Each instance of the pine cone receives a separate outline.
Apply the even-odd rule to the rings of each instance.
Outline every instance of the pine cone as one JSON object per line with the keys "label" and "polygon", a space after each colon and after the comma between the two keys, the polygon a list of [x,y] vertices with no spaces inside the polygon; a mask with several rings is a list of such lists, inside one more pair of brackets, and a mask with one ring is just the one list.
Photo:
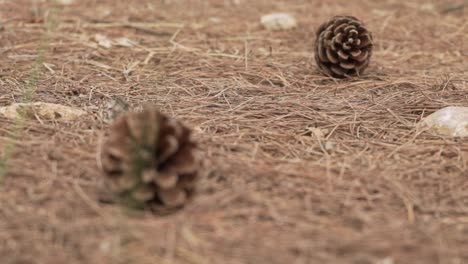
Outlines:
{"label": "pine cone", "polygon": [[119,116],[110,127],[109,135],[102,145],[101,154],[102,167],[112,191],[117,194],[121,201],[132,207],[143,208],[149,207],[158,211],[170,211],[182,207],[193,195],[196,181],[199,175],[201,167],[201,161],[196,143],[191,138],[191,131],[175,120],[164,115],[152,108],[144,108],[142,112],[132,112]]}
{"label": "pine cone", "polygon": [[324,74],[337,78],[342,78],[351,76],[362,75],[364,71],[367,67],[372,54],[373,42],[372,35],[357,18],[350,16],[336,16],[320,26],[317,35],[315,46],[315,59],[318,66]]}

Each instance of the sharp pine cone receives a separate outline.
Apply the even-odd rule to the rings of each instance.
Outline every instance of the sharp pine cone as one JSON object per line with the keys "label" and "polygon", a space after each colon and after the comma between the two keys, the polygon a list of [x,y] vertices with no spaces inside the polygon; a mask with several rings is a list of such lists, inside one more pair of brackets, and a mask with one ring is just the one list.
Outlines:
{"label": "sharp pine cone", "polygon": [[315,59],[317,64],[321,71],[330,76],[337,78],[362,75],[364,71],[367,67],[372,54],[373,42],[372,35],[357,18],[350,16],[336,16],[320,26],[317,32],[317,36],[315,46]]}
{"label": "sharp pine cone", "polygon": [[118,194],[120,199],[131,206],[142,208],[148,207],[160,211],[169,211],[182,207],[194,193],[195,184],[201,169],[201,161],[196,143],[191,138],[191,131],[177,121],[164,115],[152,108],[146,108],[141,112],[130,112],[117,118],[110,128],[108,136],[102,145],[101,154],[102,166],[111,189],[114,193]]}

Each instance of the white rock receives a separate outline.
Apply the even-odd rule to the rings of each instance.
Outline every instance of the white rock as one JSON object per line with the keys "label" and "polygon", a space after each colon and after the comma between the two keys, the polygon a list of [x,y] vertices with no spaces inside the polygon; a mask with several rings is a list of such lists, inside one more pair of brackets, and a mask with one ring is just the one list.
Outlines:
{"label": "white rock", "polygon": [[222,19],[218,17],[211,17],[207,20],[209,21],[213,23],[219,24],[218,23],[222,22]]}
{"label": "white rock", "polygon": [[270,30],[282,30],[291,29],[297,26],[297,22],[295,18],[291,15],[286,13],[271,13],[273,14],[263,15],[261,18],[261,22],[264,27]]}
{"label": "white rock", "polygon": [[70,5],[74,3],[74,0],[58,0],[57,3],[59,4],[66,5]]}
{"label": "white rock", "polygon": [[311,132],[311,134],[315,136],[318,140],[320,140],[324,139],[327,132],[326,130],[314,127],[307,127],[306,130],[310,132]]}
{"label": "white rock", "polygon": [[393,258],[388,257],[377,261],[376,264],[394,264],[394,262]]}
{"label": "white rock", "polygon": [[451,106],[439,110],[428,116],[422,121],[422,124],[428,127],[435,132],[442,135],[457,137],[463,137],[468,136],[468,107],[463,107]]}
{"label": "white rock", "polygon": [[0,107],[0,115],[10,119],[23,118],[31,119],[58,120],[65,120],[69,121],[77,118],[87,113],[80,109],[75,108],[62,105],[49,103],[39,102],[35,102],[33,103],[15,103],[11,105],[3,107]]}
{"label": "white rock", "polygon": [[432,3],[424,3],[426,4],[422,4],[420,7],[420,10],[428,12],[432,12],[436,10],[436,8],[434,4]]}
{"label": "white rock", "polygon": [[115,39],[114,43],[118,46],[127,47],[132,47],[136,45],[137,44],[133,41],[125,37],[123,37]]}
{"label": "white rock", "polygon": [[95,34],[94,39],[98,44],[99,45],[105,48],[111,48],[112,46],[112,42],[107,36],[100,34]]}

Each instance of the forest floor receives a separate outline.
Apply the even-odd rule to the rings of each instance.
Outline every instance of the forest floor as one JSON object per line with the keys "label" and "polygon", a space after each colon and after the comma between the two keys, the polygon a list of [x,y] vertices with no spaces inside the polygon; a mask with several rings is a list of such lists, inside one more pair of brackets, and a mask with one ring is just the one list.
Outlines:
{"label": "forest floor", "polygon": [[[0,117],[1,188],[0,193],[0,259],[2,264],[105,263],[194,263],[354,263],[359,264],[426,263],[468,264],[468,139],[440,137],[416,126],[426,116],[443,107],[468,105],[468,8],[441,12],[451,1],[335,0],[324,1],[288,0],[171,0],[151,1],[78,0],[66,6],[49,1],[9,0],[0,3],[0,107],[17,102],[50,102],[80,108],[88,113],[76,121],[14,120]],[[165,217],[147,212],[131,212],[118,206],[98,202],[103,178],[96,161],[97,147],[107,126],[104,117],[108,103],[117,97],[127,101],[133,109],[150,103],[193,128],[212,170],[200,183],[198,196],[181,211]],[[348,14],[358,16],[373,34],[375,42],[373,57],[365,77],[335,81],[319,73],[313,59],[314,32],[322,22],[337,14]],[[268,31],[259,24],[261,15],[279,11],[292,13],[298,20],[298,27],[292,30]],[[106,38],[115,43],[107,48]]]}

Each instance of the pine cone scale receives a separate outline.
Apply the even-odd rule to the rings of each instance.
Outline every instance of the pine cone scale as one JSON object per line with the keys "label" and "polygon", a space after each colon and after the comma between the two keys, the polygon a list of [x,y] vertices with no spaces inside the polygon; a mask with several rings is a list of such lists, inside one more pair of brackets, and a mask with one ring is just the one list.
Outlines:
{"label": "pine cone scale", "polygon": [[187,199],[187,193],[182,189],[176,188],[168,190],[162,189],[158,192],[158,198],[166,205],[170,207],[178,207],[183,205]]}
{"label": "pine cone scale", "polygon": [[332,66],[331,69],[332,72],[339,76],[344,76],[346,73],[345,69],[344,71],[343,68],[335,66]]}
{"label": "pine cone scale", "polygon": [[141,202],[146,202],[154,198],[155,194],[150,188],[146,186],[143,186],[133,191],[132,194],[131,194],[134,199]]}
{"label": "pine cone scale", "polygon": [[326,53],[328,61],[335,64],[339,63],[339,60],[337,56],[333,53],[331,49],[326,49]]}
{"label": "pine cone scale", "polygon": [[169,171],[165,171],[164,173],[160,173],[155,176],[153,180],[154,182],[159,188],[164,189],[170,189],[175,187],[176,186],[179,179],[177,178],[179,178],[177,173]]}
{"label": "pine cone scale", "polygon": [[348,60],[350,56],[350,55],[345,53],[345,52],[341,50],[340,49],[337,53],[339,57],[340,58],[344,60]]}
{"label": "pine cone scale", "polygon": [[158,162],[162,164],[167,161],[167,160],[170,156],[175,154],[179,147],[179,143],[177,138],[173,135],[169,135],[163,139],[161,139],[160,153],[158,153]]}
{"label": "pine cone scale", "polygon": [[356,67],[356,63],[347,61],[342,62],[344,61],[342,61],[340,64],[340,66],[344,69],[350,70]]}
{"label": "pine cone scale", "polygon": [[361,50],[357,56],[353,56],[352,54],[350,55],[354,58],[353,59],[359,62],[363,62],[368,58],[369,54],[369,52],[367,51],[361,52]]}

